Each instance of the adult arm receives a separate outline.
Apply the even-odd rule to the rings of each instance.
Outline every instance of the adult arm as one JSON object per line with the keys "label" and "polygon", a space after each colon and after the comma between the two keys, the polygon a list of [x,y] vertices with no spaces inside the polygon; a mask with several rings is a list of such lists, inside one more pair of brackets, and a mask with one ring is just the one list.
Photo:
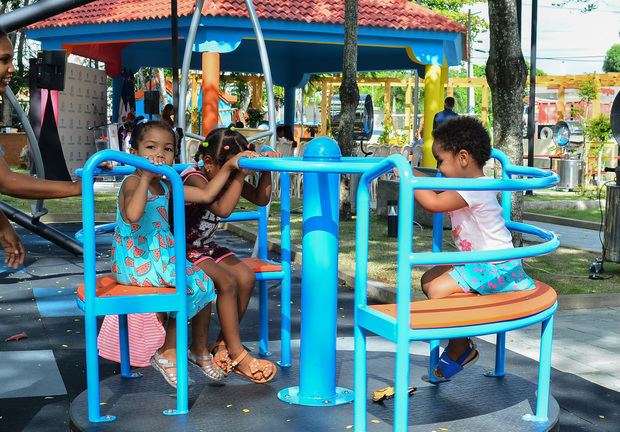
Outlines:
{"label": "adult arm", "polygon": [[0,156],[0,193],[14,197],[32,199],[50,199],[81,195],[81,179],[75,182],[65,181],[53,181],[41,179],[13,172],[7,164],[4,158]]}

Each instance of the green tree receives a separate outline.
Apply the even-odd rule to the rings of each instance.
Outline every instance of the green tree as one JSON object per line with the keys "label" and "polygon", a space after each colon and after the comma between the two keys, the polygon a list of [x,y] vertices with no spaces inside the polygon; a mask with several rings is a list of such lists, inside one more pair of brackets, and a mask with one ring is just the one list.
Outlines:
{"label": "green tree", "polygon": [[607,52],[604,60],[603,67],[603,71],[607,73],[608,72],[620,72],[620,44],[614,44]]}
{"label": "green tree", "polygon": [[[479,3],[486,3],[486,0],[422,0],[419,2],[415,0],[410,0],[420,4],[453,20],[462,24],[467,25],[468,23],[468,8],[464,7],[467,5],[473,5]],[[471,15],[471,33],[472,41],[479,34],[487,30],[488,28],[488,23],[478,15]]]}
{"label": "green tree", "polygon": [[592,101],[595,100],[600,90],[596,80],[595,79],[595,74],[591,74],[589,79],[580,84],[578,91],[578,96],[580,100],[586,102],[585,117],[587,121],[588,118],[588,109]]}

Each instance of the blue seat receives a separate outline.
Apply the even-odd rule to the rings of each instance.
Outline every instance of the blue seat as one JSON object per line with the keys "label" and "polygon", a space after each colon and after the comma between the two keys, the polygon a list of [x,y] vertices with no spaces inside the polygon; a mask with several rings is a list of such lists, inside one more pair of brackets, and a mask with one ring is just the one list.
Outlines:
{"label": "blue seat", "polygon": [[[355,381],[354,422],[356,431],[366,431],[367,368],[366,363],[366,334],[371,332],[396,343],[394,431],[407,431],[409,400],[408,392],[410,364],[409,350],[410,340],[430,340],[429,377],[438,363],[439,340],[497,333],[495,370],[487,376],[504,376],[505,340],[506,331],[542,322],[537,402],[535,414],[523,419],[545,423],[548,413],[553,315],[557,307],[556,293],[548,286],[538,283],[535,290],[479,296],[461,294],[439,299],[411,302],[411,269],[413,265],[429,265],[499,261],[528,257],[554,251],[560,244],[553,233],[531,226],[510,221],[510,191],[549,187],[557,183],[557,175],[549,171],[511,165],[503,153],[493,149],[492,156],[503,164],[503,179],[472,179],[413,177],[409,163],[400,155],[393,155],[363,174],[358,189],[358,205],[356,233],[355,331]],[[533,234],[545,240],[540,244],[504,250],[465,252],[441,252],[443,214],[434,215],[433,252],[413,252],[413,197],[415,188],[437,190],[501,190],[504,217],[510,230]],[[373,179],[386,172],[391,171],[395,166],[400,173],[399,194],[398,258],[396,305],[367,306],[367,279],[369,212],[369,184]],[[515,175],[531,177],[513,180]]]}
{"label": "blue seat", "polygon": [[[98,355],[97,348],[97,316],[106,315],[119,315],[119,333],[121,360],[121,376],[128,378],[139,378],[140,374],[132,373],[130,368],[128,335],[127,314],[166,311],[177,311],[177,408],[165,410],[163,414],[172,415],[188,413],[187,307],[186,298],[185,260],[176,260],[176,288],[165,288],[125,287],[116,283],[113,277],[96,278],[96,255],[94,205],[94,187],[93,174],[99,164],[106,161],[115,161],[138,168],[149,170],[166,176],[172,184],[175,245],[175,255],[185,257],[185,235],[183,189],[181,178],[173,168],[168,166],[154,166],[147,159],[114,150],[103,150],[90,157],[81,173],[83,181],[83,225],[84,263],[84,283],[78,291],[77,304],[85,313],[86,362],[87,372],[88,416],[90,422],[103,422],[115,420],[112,414],[101,416]],[[123,167],[124,171],[131,167]]]}

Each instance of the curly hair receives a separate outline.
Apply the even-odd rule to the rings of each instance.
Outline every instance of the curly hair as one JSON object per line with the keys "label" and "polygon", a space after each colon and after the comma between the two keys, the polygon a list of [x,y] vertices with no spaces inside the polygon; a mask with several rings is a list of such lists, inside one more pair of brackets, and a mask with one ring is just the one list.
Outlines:
{"label": "curly hair", "polygon": [[432,133],[434,141],[438,143],[444,151],[448,151],[456,155],[459,151],[464,150],[470,153],[481,169],[489,159],[491,154],[491,147],[490,138],[488,132],[481,122],[474,117],[470,116],[456,116],[439,125]]}
{"label": "curly hair", "polygon": [[134,126],[133,126],[130,143],[131,147],[136,150],[138,149],[138,144],[141,140],[146,132],[151,129],[156,128],[160,128],[168,132],[172,137],[175,144],[175,150],[176,148],[177,137],[176,133],[167,122],[162,121],[158,120],[141,120]]}
{"label": "curly hair", "polygon": [[232,127],[226,128],[219,128],[210,132],[205,139],[205,142],[198,146],[198,150],[194,156],[194,160],[198,162],[205,156],[210,156],[219,167],[223,166],[230,156],[233,156],[243,151],[250,150],[254,151],[254,145],[248,143],[246,138]]}

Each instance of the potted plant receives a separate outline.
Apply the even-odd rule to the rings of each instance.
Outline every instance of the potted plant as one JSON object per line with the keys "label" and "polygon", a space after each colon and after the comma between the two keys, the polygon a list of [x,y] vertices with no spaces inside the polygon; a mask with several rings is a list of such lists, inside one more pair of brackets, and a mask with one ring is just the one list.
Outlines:
{"label": "potted plant", "polygon": [[586,166],[586,171],[587,173],[590,157],[593,157],[597,159],[597,184],[600,184],[600,173],[602,169],[602,160],[604,149],[604,143],[609,140],[611,133],[610,117],[603,114],[598,117],[590,119],[585,121],[584,131],[584,135],[586,142],[586,153],[587,157]]}
{"label": "potted plant", "polygon": [[245,118],[247,122],[247,123],[250,128],[256,128],[264,119],[264,115],[265,113],[261,110],[256,109],[252,108],[250,108],[246,111]]}
{"label": "potted plant", "polygon": [[314,136],[318,133],[319,127],[318,125],[308,125],[306,126],[306,130],[310,135],[310,137],[316,137]]}

